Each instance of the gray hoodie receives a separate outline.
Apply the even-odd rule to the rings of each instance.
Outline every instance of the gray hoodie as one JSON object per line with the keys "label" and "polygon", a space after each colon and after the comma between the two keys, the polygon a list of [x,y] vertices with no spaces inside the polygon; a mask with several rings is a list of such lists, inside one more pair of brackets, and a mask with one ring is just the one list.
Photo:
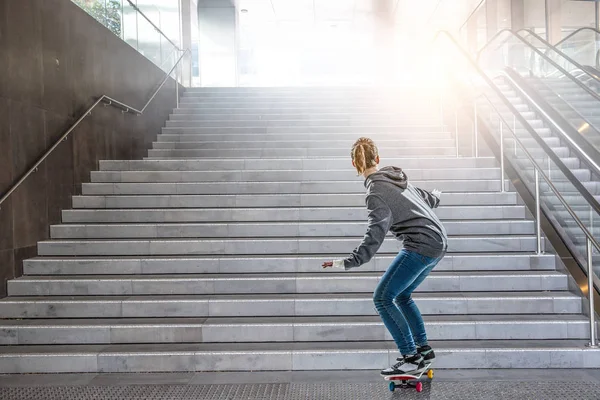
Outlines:
{"label": "gray hoodie", "polygon": [[433,211],[439,204],[439,199],[430,193],[409,184],[406,174],[399,168],[390,166],[368,176],[364,183],[367,189],[366,202],[368,213],[368,228],[362,242],[344,262],[345,269],[355,268],[370,261],[382,244],[388,231],[392,232],[395,237],[403,241],[404,248],[428,257],[439,257],[447,250],[447,234],[442,224]]}

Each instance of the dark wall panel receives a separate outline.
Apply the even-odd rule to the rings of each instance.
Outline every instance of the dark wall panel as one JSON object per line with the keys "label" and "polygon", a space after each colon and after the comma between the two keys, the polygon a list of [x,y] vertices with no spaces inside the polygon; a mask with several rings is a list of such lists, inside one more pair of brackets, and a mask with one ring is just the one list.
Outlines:
{"label": "dark wall panel", "polygon": [[[100,95],[104,94],[140,109],[164,78],[164,72],[68,0],[34,0],[0,1],[0,193],[4,194],[37,160]],[[4,281],[22,274],[22,260],[35,256],[37,242],[49,238],[49,225],[59,223],[62,209],[70,208],[72,195],[80,193],[82,183],[89,181],[90,171],[97,169],[98,161],[104,159],[139,159],[145,155],[176,103],[174,81],[169,80],[142,117],[124,113],[112,107],[98,107],[40,167],[0,208],[0,297],[6,294]]]}

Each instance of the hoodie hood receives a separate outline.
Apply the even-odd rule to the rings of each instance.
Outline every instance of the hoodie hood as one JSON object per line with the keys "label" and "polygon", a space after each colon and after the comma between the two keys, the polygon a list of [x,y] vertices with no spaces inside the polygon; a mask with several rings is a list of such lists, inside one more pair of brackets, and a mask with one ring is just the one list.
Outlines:
{"label": "hoodie hood", "polygon": [[391,183],[397,186],[402,189],[406,189],[408,185],[408,179],[406,175],[401,168],[392,166],[387,166],[380,169],[379,171],[369,175],[365,181],[365,186],[367,187],[372,183],[370,182],[381,181]]}

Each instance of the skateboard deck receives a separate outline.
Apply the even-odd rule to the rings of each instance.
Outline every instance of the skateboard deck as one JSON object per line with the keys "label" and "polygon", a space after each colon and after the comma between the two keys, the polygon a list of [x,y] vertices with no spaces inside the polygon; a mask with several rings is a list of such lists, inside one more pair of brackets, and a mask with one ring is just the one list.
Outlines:
{"label": "skateboard deck", "polygon": [[426,366],[422,371],[415,375],[405,374],[384,376],[385,381],[389,382],[389,389],[393,392],[397,387],[404,388],[410,388],[414,387],[417,392],[422,392],[423,388],[423,384],[420,380],[425,373],[429,379],[432,379],[434,375],[434,371],[431,367],[434,362],[426,362]]}

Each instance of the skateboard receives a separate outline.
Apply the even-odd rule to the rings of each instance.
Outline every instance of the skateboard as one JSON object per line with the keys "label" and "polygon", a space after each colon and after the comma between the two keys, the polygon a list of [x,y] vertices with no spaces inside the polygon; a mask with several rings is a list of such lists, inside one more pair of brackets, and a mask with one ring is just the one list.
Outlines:
{"label": "skateboard", "polygon": [[423,391],[423,384],[420,380],[425,373],[429,379],[433,379],[434,374],[434,370],[431,368],[432,362],[426,362],[426,367],[419,373],[415,375],[396,375],[384,376],[384,380],[389,382],[389,389],[392,393],[397,388],[410,388],[414,387],[418,393]]}

